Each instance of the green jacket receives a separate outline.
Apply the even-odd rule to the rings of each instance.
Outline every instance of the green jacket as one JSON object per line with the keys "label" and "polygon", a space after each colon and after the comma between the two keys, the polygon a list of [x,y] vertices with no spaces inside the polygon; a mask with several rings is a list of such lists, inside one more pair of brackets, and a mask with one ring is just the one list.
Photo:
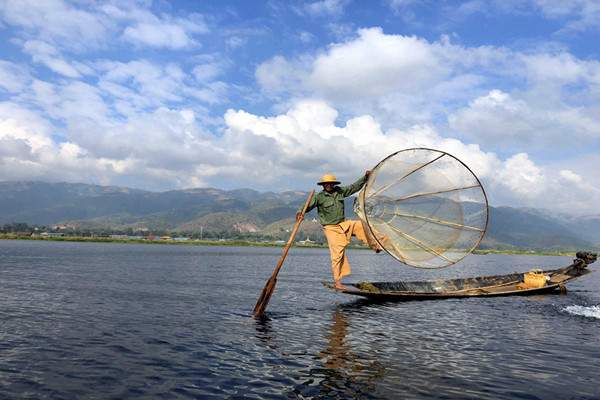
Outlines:
{"label": "green jacket", "polygon": [[339,224],[345,220],[344,209],[344,198],[345,198],[357,192],[363,187],[367,179],[365,175],[351,185],[345,186],[336,186],[333,193],[330,194],[323,190],[315,195],[310,202],[306,211],[307,213],[317,206],[318,213],[321,225],[326,225]]}

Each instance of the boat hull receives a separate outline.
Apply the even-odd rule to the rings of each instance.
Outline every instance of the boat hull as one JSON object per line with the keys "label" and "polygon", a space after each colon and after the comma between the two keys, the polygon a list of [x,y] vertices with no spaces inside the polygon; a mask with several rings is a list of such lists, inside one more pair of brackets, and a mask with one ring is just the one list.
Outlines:
{"label": "boat hull", "polygon": [[543,271],[544,275],[549,277],[547,284],[541,287],[526,287],[523,283],[525,273],[517,273],[502,275],[446,280],[407,282],[366,282],[347,284],[345,289],[336,289],[332,283],[322,282],[325,286],[342,293],[369,298],[374,300],[389,301],[406,301],[477,297],[520,296],[566,292],[565,283],[592,272],[586,267],[593,261],[577,258],[572,264],[563,268]]}

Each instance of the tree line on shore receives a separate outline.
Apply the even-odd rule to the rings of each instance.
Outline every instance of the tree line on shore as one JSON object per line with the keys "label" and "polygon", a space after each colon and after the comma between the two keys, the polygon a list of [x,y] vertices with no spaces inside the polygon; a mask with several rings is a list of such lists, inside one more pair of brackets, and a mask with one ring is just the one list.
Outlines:
{"label": "tree line on shore", "polygon": [[119,229],[109,228],[96,228],[92,229],[73,227],[65,227],[38,225],[30,225],[26,223],[9,223],[0,226],[0,234],[11,234],[17,236],[25,236],[40,235],[43,233],[61,233],[65,236],[80,237],[108,237],[116,235],[139,238],[173,236],[184,236],[191,239],[198,240],[217,240],[222,239],[248,241],[271,241],[280,240],[281,237],[251,232],[243,232],[220,230],[206,230],[202,232],[183,232],[179,231],[175,232],[163,229],[145,230],[136,230],[132,228]]}

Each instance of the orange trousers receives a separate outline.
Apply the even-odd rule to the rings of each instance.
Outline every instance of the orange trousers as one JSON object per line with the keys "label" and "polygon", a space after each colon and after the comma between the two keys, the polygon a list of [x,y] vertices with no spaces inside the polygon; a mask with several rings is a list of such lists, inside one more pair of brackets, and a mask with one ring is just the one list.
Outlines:
{"label": "orange trousers", "polygon": [[323,226],[324,233],[327,239],[330,252],[332,273],[335,281],[339,281],[343,277],[351,274],[351,268],[345,250],[350,241],[351,237],[354,236],[372,248],[378,248],[377,244],[366,234],[361,221],[355,220],[347,220],[337,224]]}

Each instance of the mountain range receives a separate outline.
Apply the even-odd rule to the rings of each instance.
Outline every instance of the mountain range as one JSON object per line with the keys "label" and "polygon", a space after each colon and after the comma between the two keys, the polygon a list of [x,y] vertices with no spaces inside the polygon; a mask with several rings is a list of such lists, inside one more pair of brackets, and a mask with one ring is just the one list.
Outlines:
{"label": "mountain range", "polygon": [[[238,235],[284,239],[288,236],[296,211],[303,203],[308,193],[300,191],[274,192],[259,192],[251,189],[223,190],[212,188],[200,188],[159,192],[153,192],[130,188],[72,183],[19,182],[0,182],[0,224],[23,223],[53,227],[57,225],[77,230],[92,230],[142,232],[167,232],[177,234],[196,234],[200,232],[206,237],[228,237]],[[540,209],[505,207],[490,207],[488,231],[480,247],[486,248],[551,249],[598,249],[600,245],[600,215],[581,217],[554,213]],[[321,229],[314,210],[303,223],[298,239],[309,237],[313,240],[323,240]],[[346,215],[353,218],[352,201],[346,201]]]}

